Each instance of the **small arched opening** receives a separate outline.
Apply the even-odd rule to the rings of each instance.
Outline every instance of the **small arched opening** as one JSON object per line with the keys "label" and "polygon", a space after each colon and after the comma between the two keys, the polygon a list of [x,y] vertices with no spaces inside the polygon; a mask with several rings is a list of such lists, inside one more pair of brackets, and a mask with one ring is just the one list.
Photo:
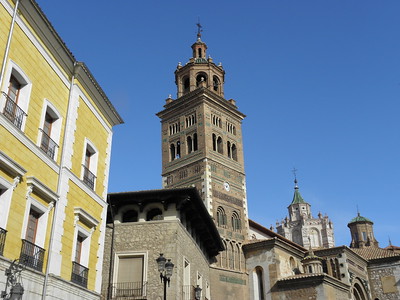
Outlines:
{"label": "small arched opening", "polygon": [[152,208],[154,209],[149,210],[146,215],[146,221],[150,221],[163,220],[163,217],[161,209],[157,208]]}

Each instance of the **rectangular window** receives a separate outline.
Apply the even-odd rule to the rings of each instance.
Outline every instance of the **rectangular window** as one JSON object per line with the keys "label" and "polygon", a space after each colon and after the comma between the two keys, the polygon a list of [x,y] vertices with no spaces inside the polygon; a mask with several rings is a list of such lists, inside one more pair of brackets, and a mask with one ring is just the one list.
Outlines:
{"label": "rectangular window", "polygon": [[6,95],[6,102],[4,108],[3,114],[16,126],[21,130],[23,119],[26,114],[23,110],[18,104],[19,97],[21,88],[22,88],[22,84],[12,75],[11,75],[8,89],[8,93]]}
{"label": "rectangular window", "polygon": [[84,239],[85,238],[80,235],[77,236],[77,237],[75,253],[75,262],[80,263],[81,259],[82,250],[82,246]]}
{"label": "rectangular window", "polygon": [[98,153],[88,140],[87,142],[84,151],[83,159],[82,164],[83,170],[82,179],[85,184],[91,189],[94,190],[95,188],[95,184],[97,167]]}
{"label": "rectangular window", "polygon": [[130,299],[138,299],[146,296],[145,268],[145,255],[125,255],[123,256],[118,256],[117,260],[116,269],[116,277],[112,289],[114,297],[126,297]]}
{"label": "rectangular window", "polygon": [[18,104],[18,98],[20,90],[22,86],[16,78],[12,75],[11,75],[9,84],[8,93],[9,98],[13,101]]}
{"label": "rectangular window", "polygon": [[80,231],[78,231],[77,234],[75,246],[74,260],[72,263],[72,268],[71,281],[83,287],[87,287],[89,269],[86,267],[88,262],[89,242],[90,238],[86,235],[85,235]]}
{"label": "rectangular window", "polygon": [[55,153],[55,152],[57,145],[53,139],[51,138],[53,122],[54,124],[55,120],[55,119],[51,117],[51,115],[47,112],[46,111],[45,119],[43,124],[42,137],[40,145],[40,147],[50,158],[54,159]]}
{"label": "rectangular window", "polygon": [[30,242],[34,244],[35,242],[38,224],[39,219],[41,214],[31,209],[29,213],[28,222],[27,228],[26,235],[25,239]]}
{"label": "rectangular window", "polygon": [[25,265],[39,271],[42,271],[43,264],[44,260],[44,254],[45,250],[35,244],[35,242],[37,237],[39,220],[42,214],[36,211],[31,208],[29,212],[27,227],[25,239],[22,242],[22,246],[20,256],[20,262]]}

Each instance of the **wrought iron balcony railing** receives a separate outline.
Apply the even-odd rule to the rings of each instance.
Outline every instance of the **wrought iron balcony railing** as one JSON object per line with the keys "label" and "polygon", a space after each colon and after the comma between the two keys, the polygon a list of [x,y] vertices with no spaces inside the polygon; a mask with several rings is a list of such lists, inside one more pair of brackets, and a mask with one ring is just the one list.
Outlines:
{"label": "wrought iron balcony railing", "polygon": [[125,282],[121,283],[115,283],[110,285],[110,289],[109,294],[111,296],[110,300],[139,300],[146,299],[147,296],[146,293],[147,282]]}
{"label": "wrought iron balcony railing", "polygon": [[22,125],[24,118],[28,115],[17,105],[18,104],[11,99],[5,92],[2,92],[6,100],[6,102],[3,111],[3,115],[11,121],[18,129],[22,129]]}
{"label": "wrought iron balcony railing", "polygon": [[3,254],[5,243],[6,236],[7,230],[6,230],[2,228],[0,228],[0,255],[4,255]]}
{"label": "wrought iron balcony railing", "polygon": [[54,159],[56,147],[58,147],[58,146],[55,141],[50,138],[50,136],[41,129],[39,128],[42,134],[42,137],[40,147],[51,159]]}
{"label": "wrought iron balcony railing", "polygon": [[82,165],[83,167],[84,172],[83,173],[83,181],[87,186],[93,190],[94,190],[94,185],[96,176],[84,165]]}
{"label": "wrought iron balcony railing", "polygon": [[42,272],[45,250],[42,248],[28,241],[23,239],[22,244],[20,256],[19,261],[20,259],[20,263],[28,267],[30,267],[38,271]]}
{"label": "wrought iron balcony railing", "polygon": [[87,287],[88,275],[89,269],[83,266],[76,262],[72,262],[72,268],[71,281],[81,286],[86,288]]}

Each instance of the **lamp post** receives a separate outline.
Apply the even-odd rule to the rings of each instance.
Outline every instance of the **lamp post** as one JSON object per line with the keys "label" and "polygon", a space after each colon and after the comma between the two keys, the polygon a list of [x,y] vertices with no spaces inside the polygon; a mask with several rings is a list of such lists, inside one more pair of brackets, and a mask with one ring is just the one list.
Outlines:
{"label": "lamp post", "polygon": [[156,261],[158,265],[158,270],[160,273],[160,278],[162,283],[163,281],[164,285],[164,300],[166,300],[166,292],[167,282],[169,287],[170,285],[170,277],[172,276],[174,264],[173,264],[169,258],[167,262],[167,260],[163,255],[163,253],[160,253],[160,255],[156,260]]}
{"label": "lamp post", "polygon": [[195,292],[195,298],[196,300],[200,300],[201,298],[201,294],[202,288],[199,287],[199,285],[197,285],[194,290]]}

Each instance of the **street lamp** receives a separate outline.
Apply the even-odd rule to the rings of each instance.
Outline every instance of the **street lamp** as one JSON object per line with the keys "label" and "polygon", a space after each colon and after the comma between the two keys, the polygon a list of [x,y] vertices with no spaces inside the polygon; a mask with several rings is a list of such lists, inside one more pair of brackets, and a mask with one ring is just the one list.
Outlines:
{"label": "street lamp", "polygon": [[173,264],[169,258],[167,262],[167,260],[163,255],[163,253],[160,253],[160,255],[156,260],[156,261],[158,265],[158,270],[160,273],[160,278],[162,283],[163,281],[164,285],[164,300],[166,300],[166,290],[167,282],[169,287],[170,285],[170,277],[172,276],[174,264]]}
{"label": "street lamp", "polygon": [[200,300],[201,298],[201,294],[202,288],[199,287],[199,285],[197,285],[194,290],[195,292],[195,298],[196,300]]}

